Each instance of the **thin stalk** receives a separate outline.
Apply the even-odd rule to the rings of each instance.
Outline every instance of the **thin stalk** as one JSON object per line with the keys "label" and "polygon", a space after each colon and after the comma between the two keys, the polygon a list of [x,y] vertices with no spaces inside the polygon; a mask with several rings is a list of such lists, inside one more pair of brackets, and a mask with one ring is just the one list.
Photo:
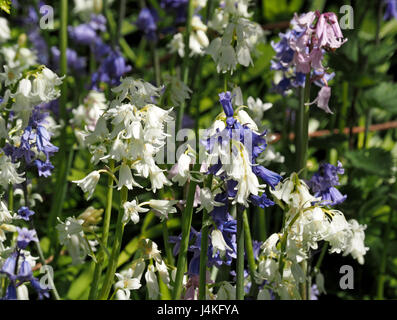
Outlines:
{"label": "thin stalk", "polygon": [[207,223],[209,216],[208,212],[204,208],[203,213],[202,221],[201,238],[201,245],[200,258],[199,281],[199,300],[205,300],[206,298],[206,284],[207,264],[208,242],[209,226]]}
{"label": "thin stalk", "polygon": [[[186,32],[184,41],[185,45],[185,49],[183,63],[183,80],[184,84],[188,85],[189,71],[189,58],[190,50],[189,46],[191,29],[192,28],[191,23],[192,18],[194,11],[193,0],[189,0],[188,5],[187,17],[186,26]],[[176,125],[176,129],[177,131],[181,128],[184,111],[186,104],[185,102],[181,104],[177,117]]]}
{"label": "thin stalk", "polygon": [[310,74],[307,74],[306,77],[305,86],[302,90],[303,92],[300,103],[299,110],[297,114],[297,126],[296,143],[297,165],[296,171],[303,169],[302,174],[304,178],[306,171],[306,167],[308,147],[308,130],[309,110],[309,106],[305,105],[306,103],[310,102]]}
{"label": "thin stalk", "polygon": [[237,256],[236,279],[236,300],[244,300],[244,227],[243,214],[242,210],[238,210],[235,204],[232,208],[233,211],[237,210]]}
{"label": "thin stalk", "polygon": [[152,46],[153,60],[155,75],[156,86],[160,86],[161,80],[161,76],[160,63],[159,58],[158,51],[154,44]]}
{"label": "thin stalk", "polygon": [[246,254],[248,262],[249,272],[251,279],[251,288],[250,292],[254,297],[257,293],[256,292],[258,288],[255,279],[255,273],[257,268],[255,260],[253,248],[252,244],[252,240],[250,228],[248,218],[247,212],[248,211],[244,210],[243,215],[243,219],[244,235]]}
{"label": "thin stalk", "polygon": [[127,201],[128,193],[128,189],[124,186],[123,186],[120,193],[120,198],[121,198],[118,215],[116,229],[115,237],[111,254],[103,286],[100,293],[100,299],[105,300],[108,298],[114,278],[114,275],[116,271],[118,258],[120,252],[122,240],[124,229],[124,224],[122,220],[124,213],[123,204]]}
{"label": "thin stalk", "polygon": [[326,252],[327,252],[328,247],[329,243],[327,242],[325,242],[322,248],[322,250],[320,254],[319,259],[318,259],[315,267],[314,270],[316,273],[319,272],[322,262]]}
{"label": "thin stalk", "polygon": [[[192,219],[194,197],[197,183],[191,179],[189,186],[187,200],[185,209],[182,214],[182,238],[179,251],[177,265],[177,271],[175,279],[175,283],[172,297],[174,301],[181,297],[182,289],[182,283],[185,270],[187,263],[187,252],[189,243],[190,231]],[[197,163],[194,167],[194,172],[199,170]]]}
{"label": "thin stalk", "polygon": [[[111,216],[112,205],[113,199],[113,187],[114,179],[110,174],[108,177],[108,186],[105,213],[103,225],[102,238],[102,242],[103,248],[107,248],[108,239]],[[100,277],[102,272],[105,255],[104,249],[102,249],[98,255],[98,261],[95,266],[94,276],[89,297],[90,300],[95,299],[97,296]],[[113,174],[114,166],[114,160],[109,160],[109,168]]]}
{"label": "thin stalk", "polygon": [[[199,271],[199,300],[206,300],[206,291],[207,261],[208,243],[209,225],[208,221],[209,219],[209,215],[208,211],[204,208],[203,213],[202,221],[201,238],[200,264]],[[212,184],[213,176],[209,175],[205,182],[205,187],[211,188]]]}
{"label": "thin stalk", "polygon": [[120,0],[119,8],[119,12],[118,17],[119,17],[117,26],[116,43],[118,46],[121,37],[122,35],[122,25],[125,17],[126,9],[126,0]]}
{"label": "thin stalk", "polygon": [[[65,124],[62,129],[60,137],[60,151],[58,155],[57,168],[58,168],[57,179],[57,183],[55,195],[51,208],[49,220],[49,226],[50,230],[54,230],[54,226],[56,222],[56,218],[60,216],[63,204],[63,199],[62,195],[65,194],[68,162],[65,160],[67,153],[67,143],[66,139],[67,135],[66,128],[67,130],[68,117],[66,107],[68,90],[67,85],[67,79],[65,78],[62,82],[60,90],[61,90],[61,95],[59,100],[60,116],[60,120],[63,120]],[[68,0],[61,0],[60,9],[60,29],[59,33],[60,45],[60,75],[67,77],[67,58],[66,54],[67,46],[67,39],[68,35],[67,31],[68,17]],[[53,243],[55,233],[52,232],[51,239]]]}
{"label": "thin stalk", "polygon": [[[306,279],[300,284],[300,288],[301,296],[302,300],[307,300],[308,297],[307,292],[308,285]],[[307,269],[308,265],[306,260],[303,260],[300,264],[303,271],[306,276],[307,273]]]}
{"label": "thin stalk", "polygon": [[165,248],[167,263],[170,265],[174,265],[175,261],[173,256],[171,247],[169,241],[169,234],[167,224],[167,220],[164,219],[162,222],[162,227],[164,244]]}
{"label": "thin stalk", "polygon": [[383,300],[384,298],[384,286],[386,273],[386,269],[388,254],[389,245],[390,241],[390,236],[392,224],[392,220],[393,212],[389,212],[389,217],[383,239],[383,250],[381,258],[380,266],[379,271],[377,287],[377,294],[376,299],[379,300]]}
{"label": "thin stalk", "polygon": [[[8,209],[11,213],[13,211],[14,205],[14,198],[13,193],[14,195],[13,185],[11,184],[9,184],[8,197]],[[25,204],[25,206],[28,206],[28,204]]]}

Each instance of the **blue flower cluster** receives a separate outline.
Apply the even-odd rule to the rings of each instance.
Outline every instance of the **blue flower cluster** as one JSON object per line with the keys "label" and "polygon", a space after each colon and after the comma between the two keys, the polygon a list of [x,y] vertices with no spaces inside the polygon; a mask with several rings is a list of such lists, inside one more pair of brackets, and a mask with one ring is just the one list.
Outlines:
{"label": "blue flower cluster", "polygon": [[[223,131],[219,132],[214,136],[208,137],[204,143],[208,153],[212,153],[215,143],[229,144],[231,139],[235,139],[237,137],[242,144],[244,144],[246,138],[251,145],[251,165],[253,173],[259,178],[269,185],[272,189],[279,183],[282,178],[280,175],[256,163],[256,160],[261,153],[265,151],[267,144],[264,137],[266,134],[266,130],[261,134],[256,133],[245,124],[241,124],[238,120],[233,117],[234,113],[232,102],[232,94],[228,91],[219,94],[221,104],[226,116],[226,127]],[[250,200],[253,204],[262,208],[274,205],[274,202],[267,198],[266,194],[264,193],[260,196],[254,195],[250,195]],[[230,179],[224,174],[219,177],[226,180],[227,186],[227,193],[229,198],[235,198],[237,192],[235,188],[238,182]],[[217,163],[209,168],[209,173],[215,174],[221,169],[222,165],[221,161],[219,158]]]}
{"label": "blue flower cluster", "polygon": [[[48,113],[42,113],[40,107],[36,106],[33,111],[27,127],[25,128],[18,147],[13,146],[7,143],[3,149],[6,155],[10,156],[13,162],[16,162],[22,158],[25,162],[26,166],[33,165],[37,166],[39,176],[47,177],[51,175],[51,172],[54,167],[50,162],[50,158],[54,153],[58,151],[58,147],[54,146],[50,141],[51,135],[44,126]],[[45,155],[45,160],[42,160],[41,154]]]}
{"label": "blue flower cluster", "polygon": [[140,11],[136,24],[139,29],[144,32],[146,38],[150,41],[156,41],[157,39],[156,30],[157,32],[157,23],[159,19],[158,15],[156,10],[151,8],[144,8]]}
{"label": "blue flower cluster", "polygon": [[28,6],[28,12],[27,16],[22,19],[22,24],[25,26],[27,35],[29,40],[32,44],[37,54],[37,58],[39,63],[47,65],[49,61],[49,56],[48,47],[46,42],[44,38],[41,34],[39,26],[39,17],[37,13],[40,10],[41,6],[46,5],[41,0],[37,9],[33,6]]}
{"label": "blue flower cluster", "polygon": [[[273,83],[272,91],[285,96],[288,90],[299,87],[303,88],[305,85],[306,75],[301,72],[297,72],[295,67],[292,64],[294,56],[294,51],[289,44],[291,41],[296,42],[305,33],[298,29],[287,30],[285,33],[279,33],[280,41],[276,43],[272,40],[271,44],[276,54],[273,60],[271,60],[271,70],[281,71],[283,76],[281,80],[277,84]],[[316,70],[312,70],[310,75],[316,85],[320,87],[326,86],[328,81],[332,80],[336,73],[320,73]]]}
{"label": "blue flower cluster", "polygon": [[285,95],[288,90],[292,88],[304,87],[305,81],[305,73],[297,72],[291,65],[294,55],[294,50],[289,46],[289,42],[291,38],[298,38],[302,34],[295,30],[289,30],[285,33],[279,33],[280,41],[276,44],[273,40],[271,44],[276,53],[274,60],[271,60],[271,70],[283,71],[283,78],[276,84],[273,83],[273,90],[280,94]]}
{"label": "blue flower cluster", "polygon": [[188,0],[161,0],[161,7],[169,12],[173,12],[175,14],[176,18],[176,23],[182,23],[186,20]]}
{"label": "blue flower cluster", "polygon": [[384,20],[397,19],[397,4],[396,0],[384,0],[386,7],[385,13],[383,18]]}
{"label": "blue flower cluster", "polygon": [[338,160],[338,165],[336,166],[326,163],[321,164],[319,170],[312,177],[308,182],[308,186],[310,187],[313,192],[315,197],[321,197],[322,201],[322,204],[332,206],[342,203],[347,197],[347,195],[342,195],[339,190],[334,187],[339,185],[339,179],[338,175],[345,173],[341,163]]}
{"label": "blue flower cluster", "polygon": [[[75,50],[68,48],[67,48],[66,52],[67,64],[68,68],[73,71],[80,73],[84,72],[86,68],[87,62],[85,57],[80,57]],[[51,47],[51,51],[53,60],[53,64],[55,69],[59,69],[60,53],[60,52],[59,48],[55,47]]]}
{"label": "blue flower cluster", "polygon": [[[99,64],[98,70],[92,75],[90,89],[99,90],[98,86],[100,82],[108,83],[109,85],[114,86],[119,85],[121,77],[132,69],[131,67],[124,58],[118,48],[113,48],[104,42],[100,36],[100,32],[106,31],[106,18],[102,15],[92,15],[90,21],[74,27],[70,26],[68,28],[69,34],[72,40],[77,44],[89,46]],[[74,57],[76,62],[81,64],[83,62],[71,54],[70,58]]]}
{"label": "blue flower cluster", "polygon": [[22,251],[26,249],[30,242],[36,242],[38,241],[35,230],[29,230],[26,228],[17,228],[18,235],[17,240],[17,246],[15,250],[6,260],[0,270],[0,272],[8,277],[9,283],[6,291],[6,295],[2,298],[5,300],[17,300],[17,288],[21,285],[27,282],[30,282],[32,286],[38,294],[39,299],[43,299],[43,297],[49,298],[49,293],[48,289],[42,287],[38,279],[33,276],[32,268]]}

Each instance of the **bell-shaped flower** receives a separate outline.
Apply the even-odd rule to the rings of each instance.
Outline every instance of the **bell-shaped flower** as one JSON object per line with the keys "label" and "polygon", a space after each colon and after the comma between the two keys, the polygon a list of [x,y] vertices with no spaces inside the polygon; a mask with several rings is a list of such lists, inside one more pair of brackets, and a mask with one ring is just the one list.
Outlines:
{"label": "bell-shaped flower", "polygon": [[87,201],[88,200],[92,197],[92,196],[95,190],[97,184],[100,178],[100,174],[99,171],[95,170],[88,175],[84,178],[80,180],[71,181],[77,184],[83,191],[84,193],[88,193]]}

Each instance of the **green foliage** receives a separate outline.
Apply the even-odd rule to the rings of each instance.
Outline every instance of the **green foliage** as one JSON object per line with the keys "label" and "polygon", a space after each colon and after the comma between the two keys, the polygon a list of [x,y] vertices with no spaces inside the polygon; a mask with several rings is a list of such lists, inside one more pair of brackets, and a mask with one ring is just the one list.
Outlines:
{"label": "green foliage", "polygon": [[0,0],[0,9],[4,11],[9,14],[10,14],[11,6],[11,0]]}

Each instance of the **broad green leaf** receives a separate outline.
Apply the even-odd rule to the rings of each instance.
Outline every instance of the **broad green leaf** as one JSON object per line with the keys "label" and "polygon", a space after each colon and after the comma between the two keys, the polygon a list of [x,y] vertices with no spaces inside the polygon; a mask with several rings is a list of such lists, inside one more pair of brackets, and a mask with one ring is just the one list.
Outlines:
{"label": "broad green leaf", "polygon": [[397,97],[397,84],[390,82],[383,82],[375,87],[365,91],[363,94],[363,98],[367,99],[370,106],[384,109],[394,114],[397,114],[397,103],[396,105]]}
{"label": "broad green leaf", "polygon": [[346,157],[349,161],[350,166],[367,172],[374,175],[379,176],[386,177],[390,176],[393,163],[391,153],[380,148],[371,148],[369,149],[365,149],[349,151],[346,153]]}

